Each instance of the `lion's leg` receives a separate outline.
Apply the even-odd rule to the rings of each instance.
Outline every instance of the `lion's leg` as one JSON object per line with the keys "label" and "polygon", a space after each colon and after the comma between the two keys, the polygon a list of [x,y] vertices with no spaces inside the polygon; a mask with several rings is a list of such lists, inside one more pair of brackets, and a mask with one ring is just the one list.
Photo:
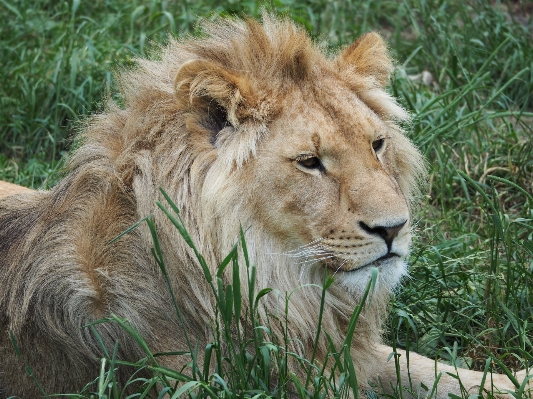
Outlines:
{"label": "lion's leg", "polygon": [[33,332],[29,327],[15,339],[20,352],[20,358],[16,353],[9,334],[5,331],[10,328],[0,320],[1,333],[0,338],[0,399],[15,396],[26,399],[37,399],[43,396],[42,392],[37,384],[27,373],[26,366],[31,368],[32,373],[46,394],[65,393],[76,393],[86,384],[92,381],[98,374],[99,369],[98,361],[86,358],[82,361],[72,361],[65,352],[64,347],[55,342],[51,342],[46,335],[40,332]]}
{"label": "lion's leg", "polygon": [[[409,351],[409,364],[407,364],[407,357],[405,351],[397,348],[396,352],[399,356],[399,365],[401,382],[404,387],[410,387],[416,394],[424,384],[430,392],[434,389],[433,395],[437,398],[447,399],[450,392],[461,397],[465,389],[469,396],[478,392],[483,379],[483,372],[457,368],[443,364]],[[393,351],[392,347],[377,344],[376,348],[381,369],[378,377],[384,389],[390,393],[397,383],[397,372],[394,357],[387,361],[388,357]],[[512,382],[505,375],[488,373],[485,380],[484,389],[493,393],[509,391],[513,392],[516,390]],[[520,384],[526,377],[526,372],[522,371],[516,375]]]}

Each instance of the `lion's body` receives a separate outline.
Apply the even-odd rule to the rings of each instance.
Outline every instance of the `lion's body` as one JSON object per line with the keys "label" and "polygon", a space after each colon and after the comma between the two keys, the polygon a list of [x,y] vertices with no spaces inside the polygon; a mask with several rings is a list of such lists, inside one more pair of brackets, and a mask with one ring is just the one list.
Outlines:
{"label": "lion's body", "polygon": [[[158,187],[163,187],[177,204],[193,238],[211,267],[215,268],[238,239],[239,226],[251,226],[246,236],[252,262],[258,266],[258,287],[272,287],[284,294],[308,283],[322,284],[325,266],[337,277],[327,297],[323,327],[337,343],[342,342],[345,325],[368,280],[370,265],[380,268],[377,292],[360,321],[352,350],[359,381],[369,381],[382,366],[375,355],[387,298],[404,273],[410,238],[409,207],[424,169],[422,158],[393,121],[406,118],[405,112],[382,90],[392,68],[383,43],[375,33],[365,36],[334,59],[327,59],[302,31],[289,22],[267,17],[263,25],[250,21],[229,21],[208,25],[206,38],[173,42],[164,49],[161,61],[139,61],[140,69],[122,74],[121,85],[125,106],[122,110],[111,104],[104,114],[92,118],[82,131],[82,145],[72,156],[66,177],[49,192],[31,192],[0,199],[0,382],[6,396],[37,397],[38,393],[13,350],[7,331],[12,331],[24,358],[48,394],[79,390],[97,374],[101,347],[84,324],[112,314],[128,319],[139,330],[154,353],[187,349],[163,279],[150,251],[152,240],[144,224],[112,244],[108,242],[146,215],[154,215],[169,274],[190,334],[203,346],[210,338],[209,322],[215,317],[213,300],[193,254],[154,202],[160,199]],[[293,295],[289,312],[291,335],[308,344],[314,339],[321,289],[309,287]],[[119,325],[108,323],[95,326],[108,348],[120,342],[119,357],[133,361],[144,356]],[[266,296],[265,305],[273,310],[278,306],[275,296]],[[326,342],[322,340],[318,354],[324,356]],[[167,366],[181,366],[169,357]]]}
{"label": "lion's body", "polygon": [[32,190],[27,189],[27,188],[10,183],[6,182],[0,182],[0,198],[3,197],[12,195],[17,194],[23,192],[29,192]]}

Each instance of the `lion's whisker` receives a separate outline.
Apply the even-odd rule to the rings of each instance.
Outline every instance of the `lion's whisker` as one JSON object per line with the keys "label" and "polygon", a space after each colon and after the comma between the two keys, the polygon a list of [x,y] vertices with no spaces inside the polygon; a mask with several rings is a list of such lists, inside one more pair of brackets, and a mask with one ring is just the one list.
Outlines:
{"label": "lion's whisker", "polygon": [[334,258],[336,257],[333,255],[329,255],[324,257],[318,258],[309,259],[298,263],[300,265],[304,265],[312,263],[318,262],[329,259]]}
{"label": "lion's whisker", "polygon": [[334,275],[336,275],[347,262],[347,260],[344,260],[337,268],[333,274]]}
{"label": "lion's whisker", "polygon": [[307,244],[303,245],[291,250],[290,250],[285,253],[290,253],[303,250],[303,249],[308,248],[315,246],[325,238],[319,238],[312,241]]}
{"label": "lion's whisker", "polygon": [[324,238],[319,238],[307,244],[285,252],[281,253],[269,253],[269,255],[276,255],[278,256],[283,255],[292,258],[298,258],[314,256],[320,256],[325,255],[331,253],[317,244]]}
{"label": "lion's whisker", "polygon": [[312,256],[320,256],[325,255],[330,253],[331,252],[321,250],[318,250],[314,251],[303,251],[299,253],[296,254],[286,255],[291,258],[296,258]]}

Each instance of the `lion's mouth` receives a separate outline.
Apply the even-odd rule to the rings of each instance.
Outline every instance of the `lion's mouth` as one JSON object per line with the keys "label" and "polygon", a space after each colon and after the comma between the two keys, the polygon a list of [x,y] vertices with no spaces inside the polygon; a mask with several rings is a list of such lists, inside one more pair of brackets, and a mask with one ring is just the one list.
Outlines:
{"label": "lion's mouth", "polygon": [[377,267],[381,266],[383,261],[396,258],[401,258],[401,256],[393,252],[390,252],[372,261],[362,265],[354,265],[353,260],[348,259],[340,257],[338,254],[331,253],[331,256],[327,259],[323,260],[322,263],[327,267],[335,272],[343,271],[341,272],[347,272],[347,273],[360,271],[369,267]]}
{"label": "lion's mouth", "polygon": [[400,259],[404,257],[394,251],[388,252],[384,255],[374,258],[358,259],[358,252],[343,252],[330,249],[320,239],[290,251],[286,252],[286,255],[298,259],[298,263],[303,264],[308,264],[312,263],[319,264],[326,267],[334,273],[341,272],[347,272],[345,273],[355,272],[366,269],[369,267],[386,267],[395,262],[390,259]]}
{"label": "lion's mouth", "polygon": [[393,252],[390,252],[385,255],[377,259],[377,260],[371,263],[377,262],[383,260],[394,258],[398,257],[399,259],[400,257],[401,256]]}

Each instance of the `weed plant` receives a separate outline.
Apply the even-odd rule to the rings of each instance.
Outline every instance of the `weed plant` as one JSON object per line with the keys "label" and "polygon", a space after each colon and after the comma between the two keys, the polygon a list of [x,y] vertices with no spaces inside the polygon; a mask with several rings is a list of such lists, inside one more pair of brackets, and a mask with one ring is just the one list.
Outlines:
{"label": "weed plant", "polygon": [[[387,338],[390,343],[461,366],[484,370],[488,365],[502,372],[533,363],[533,111],[533,25],[531,4],[525,1],[443,0],[366,1],[276,0],[266,5],[276,12],[283,12],[305,26],[318,42],[329,45],[332,53],[367,30],[379,30],[388,40],[398,65],[390,90],[414,116],[407,132],[427,156],[431,169],[428,193],[415,215],[417,238],[412,249],[411,276],[392,302]],[[132,67],[135,56],[144,56],[155,43],[164,42],[169,35],[196,34],[196,20],[220,14],[244,13],[258,17],[262,3],[254,1],[203,2],[150,0],[123,2],[117,0],[52,2],[43,0],[0,0],[0,11],[5,17],[0,29],[0,178],[36,188],[50,186],[57,180],[62,158],[70,146],[79,118],[98,111],[105,95],[121,101],[114,87],[112,70]],[[98,381],[100,392],[107,395],[116,360],[110,352]],[[204,386],[191,384],[197,378],[186,383],[193,394]],[[231,295],[214,283],[215,295]],[[225,396],[221,383],[215,393]],[[281,365],[273,361],[270,366],[281,370]]]}

